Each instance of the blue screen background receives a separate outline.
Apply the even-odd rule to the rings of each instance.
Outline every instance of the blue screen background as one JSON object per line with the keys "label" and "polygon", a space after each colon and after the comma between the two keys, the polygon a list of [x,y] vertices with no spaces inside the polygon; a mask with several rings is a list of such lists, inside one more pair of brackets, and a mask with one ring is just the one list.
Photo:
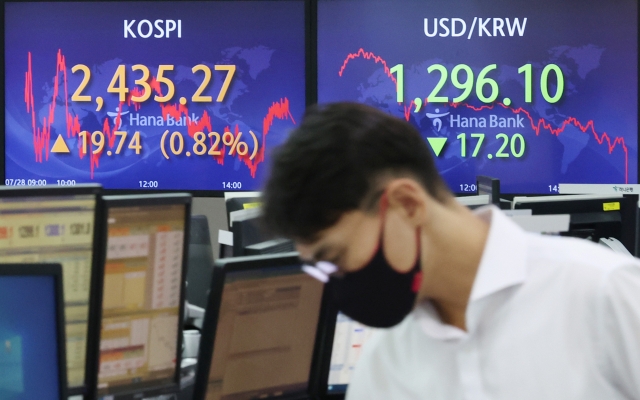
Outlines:
{"label": "blue screen background", "polygon": [[[56,184],[59,179],[101,183],[105,188],[120,189],[225,190],[258,190],[266,176],[270,151],[283,141],[302,115],[305,105],[305,50],[304,2],[300,1],[137,2],[11,3],[5,5],[5,76],[6,178],[45,180],[47,184]],[[218,156],[208,154],[214,145],[215,137],[205,139],[206,153],[195,155],[194,139],[186,126],[169,125],[169,114],[164,114],[161,105],[153,99],[156,92],[138,108],[128,99],[121,105],[118,94],[106,92],[118,66],[126,65],[126,88],[144,90],[133,82],[142,76],[142,72],[131,70],[136,63],[149,67],[151,77],[156,77],[159,64],[175,65],[174,71],[165,73],[175,84],[175,96],[164,106],[178,111],[178,118],[188,116],[194,124],[210,118],[209,126],[201,127],[203,133],[218,132],[222,138],[214,150],[223,152]],[[82,144],[78,132],[108,132],[113,136],[96,156],[80,153]],[[181,21],[181,37],[177,38],[177,28],[166,37],[154,38],[160,33],[154,26],[151,38],[140,38],[137,28],[139,22],[145,19],[166,29],[165,20]],[[211,81],[201,95],[212,96],[213,103],[192,102],[192,97],[204,79],[204,73],[191,71],[199,63],[212,69]],[[70,71],[79,63],[91,69],[91,79],[81,94],[91,96],[92,102],[75,102],[70,99],[83,80],[83,73]],[[223,102],[215,102],[227,72],[213,70],[214,65],[236,65],[237,69]],[[258,150],[253,159],[245,162],[237,153],[246,149],[241,144],[230,154],[238,133],[242,133],[239,143],[246,142],[247,159],[257,148],[249,130],[255,133]],[[119,107],[122,124],[118,129],[128,133],[120,154],[115,154],[120,138],[113,135]],[[176,130],[183,136],[184,146],[179,155],[172,154],[169,139]],[[60,134],[70,150],[68,154],[50,152]],[[140,131],[141,155],[128,147],[136,131]],[[137,38],[125,37],[125,21],[136,20],[131,29]],[[33,111],[26,109],[25,88],[33,94]],[[161,148],[161,140],[165,130],[169,130],[165,143],[166,159]],[[97,96],[103,98],[104,106],[98,111]],[[182,96],[188,101],[183,109],[178,101]],[[232,132],[224,145],[223,135],[226,130]],[[156,124],[161,119],[164,126],[151,126],[150,116]],[[98,148],[88,141],[89,154]],[[56,80],[59,85],[57,97],[53,99]],[[160,84],[161,94],[167,94],[167,86]],[[68,83],[66,96],[64,90],[64,72]],[[31,82],[28,77],[30,53],[31,57]],[[173,148],[180,148],[177,136]],[[65,68],[59,68],[62,56]],[[171,118],[184,124],[186,120]],[[50,124],[50,132],[42,131]]]}
{"label": "blue screen background", "polygon": [[55,303],[55,282],[52,276],[0,276],[0,398],[9,400],[34,399],[58,399],[59,395],[58,336]]}
{"label": "blue screen background", "polygon": [[[543,0],[534,2],[506,0],[442,1],[318,1],[318,99],[320,103],[339,101],[358,101],[380,108],[400,118],[405,118],[418,129],[424,138],[444,138],[446,143],[435,164],[454,192],[470,191],[477,175],[486,175],[501,179],[501,191],[511,193],[550,193],[558,183],[637,183],[638,91],[638,1],[624,0],[612,2]],[[449,75],[439,95],[448,97],[450,102],[463,91],[452,86],[451,73],[456,65],[467,64],[477,77],[486,65],[497,64],[497,69],[486,75],[498,82],[499,97],[480,111],[474,110],[486,105],[478,100],[474,86],[469,98],[456,106],[446,103],[427,103],[417,114],[410,102],[417,97],[425,100],[442,76],[436,70],[429,74],[426,69],[433,64],[445,65]],[[543,99],[540,88],[541,71],[548,64],[558,64],[564,75],[564,93],[558,103],[550,104]],[[489,33],[493,34],[493,18],[527,20],[522,38],[517,32],[511,38],[505,25],[505,36],[479,36],[477,23],[470,39],[468,34],[476,17],[492,19],[487,26]],[[450,18],[445,24],[450,28],[452,17],[466,21],[466,33],[459,37],[450,37],[441,27],[436,37],[427,37],[424,31],[424,18],[429,21],[428,32],[433,33],[434,18]],[[496,157],[504,141],[495,137],[500,133],[522,135],[527,147],[520,158],[513,157],[509,143],[503,150],[511,157]],[[396,87],[385,68],[385,63],[389,69],[398,64],[404,64],[404,97],[402,105],[396,101]],[[524,102],[524,76],[517,69],[526,64],[533,64],[533,103]],[[497,118],[521,118],[522,126],[501,128],[488,126],[492,114]],[[452,118],[485,117],[488,127],[461,127]],[[485,139],[476,156],[472,156],[478,139],[470,137],[474,133],[485,133]],[[426,114],[446,114],[439,127]],[[466,156],[462,156],[462,140],[457,137],[466,133]],[[510,108],[498,105],[506,96],[512,101]],[[549,87],[551,96],[555,93],[555,77]],[[463,83],[466,75],[462,73],[458,76]],[[610,139],[611,147],[604,137],[605,133]]]}

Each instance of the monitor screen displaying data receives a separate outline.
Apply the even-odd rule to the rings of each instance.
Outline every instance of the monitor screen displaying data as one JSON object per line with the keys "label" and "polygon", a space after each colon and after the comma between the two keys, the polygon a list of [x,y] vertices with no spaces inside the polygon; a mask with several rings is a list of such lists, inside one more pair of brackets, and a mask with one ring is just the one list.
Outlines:
{"label": "monitor screen displaying data", "polygon": [[45,400],[59,400],[60,384],[58,353],[59,335],[58,327],[56,287],[55,277],[50,275],[13,276],[0,274],[0,398],[16,400],[38,399]]}
{"label": "monitor screen displaying data", "polygon": [[244,400],[279,397],[305,392],[308,387],[323,289],[322,284],[302,272],[299,265],[272,267],[227,273],[225,278],[206,393],[206,400]]}
{"label": "monitor screen displaying data", "polygon": [[183,283],[183,260],[185,225],[185,204],[175,205],[154,205],[131,207],[118,207],[108,206],[108,235],[104,282],[100,348],[99,394],[116,393],[129,390],[167,385],[175,382],[177,349],[178,343],[181,290]]}
{"label": "monitor screen displaying data", "polygon": [[4,23],[6,170],[7,184],[49,184],[100,183],[107,189],[197,190],[214,191],[251,190],[261,188],[272,149],[281,143],[300,120],[305,106],[305,3],[293,1],[220,1],[102,2],[86,1],[64,2],[5,2]]}
{"label": "monitor screen displaying data", "polygon": [[476,192],[476,175],[486,175],[500,179],[502,192],[558,194],[558,183],[638,183],[638,1],[557,0],[463,0],[441,1],[396,0],[392,1],[318,0],[318,102],[353,101],[369,104],[407,121],[417,128],[432,151],[437,167],[455,193]]}
{"label": "monitor screen displaying data", "polygon": [[93,254],[96,195],[88,195],[40,197],[0,197],[0,263],[32,263],[53,262],[62,264],[65,306],[67,376],[70,387],[82,386],[85,382],[85,373],[91,279]]}
{"label": "monitor screen displaying data", "polygon": [[333,342],[330,365],[327,393],[344,393],[351,379],[351,375],[360,356],[362,347],[376,329],[365,326],[353,320],[341,313],[338,313]]}

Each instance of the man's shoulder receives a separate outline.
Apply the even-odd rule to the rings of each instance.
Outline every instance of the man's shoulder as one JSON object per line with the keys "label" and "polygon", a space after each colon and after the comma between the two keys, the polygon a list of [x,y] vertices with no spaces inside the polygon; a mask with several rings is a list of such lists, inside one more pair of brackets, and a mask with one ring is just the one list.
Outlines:
{"label": "man's shoulder", "polygon": [[602,245],[584,239],[554,236],[545,236],[533,234],[528,234],[527,257],[529,269],[537,269],[548,270],[559,273],[568,273],[577,272],[584,274],[598,276],[606,275],[618,269],[633,266],[640,267],[640,260],[628,255],[618,253]]}
{"label": "man's shoulder", "polygon": [[604,293],[611,287],[617,286],[617,276],[623,276],[628,272],[635,274],[640,273],[640,260],[628,255],[617,253],[607,247],[583,239],[563,237],[548,237],[530,234],[526,251],[526,277],[522,290],[518,292],[524,299],[533,297],[539,299],[542,295],[556,300],[569,299],[575,307],[597,308],[604,299]]}

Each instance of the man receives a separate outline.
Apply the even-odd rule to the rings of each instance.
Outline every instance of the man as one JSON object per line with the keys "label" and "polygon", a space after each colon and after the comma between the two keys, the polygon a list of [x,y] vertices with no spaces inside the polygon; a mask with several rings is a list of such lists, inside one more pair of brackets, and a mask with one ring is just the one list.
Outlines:
{"label": "man", "polygon": [[332,264],[339,270],[331,276],[337,303],[346,314],[367,325],[383,327],[365,346],[347,393],[347,400],[459,399],[532,400],[597,400],[640,399],[640,265],[634,258],[622,256],[585,240],[527,234],[494,206],[472,211],[458,204],[437,171],[425,142],[410,124],[364,105],[341,103],[311,108],[300,125],[274,157],[271,175],[265,190],[265,220],[277,233],[293,238],[302,257],[328,273]]}

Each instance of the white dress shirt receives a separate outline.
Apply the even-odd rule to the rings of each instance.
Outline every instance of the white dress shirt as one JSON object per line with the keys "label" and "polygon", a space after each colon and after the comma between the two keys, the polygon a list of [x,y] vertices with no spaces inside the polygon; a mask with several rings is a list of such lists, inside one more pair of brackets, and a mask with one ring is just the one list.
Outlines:
{"label": "white dress shirt", "polygon": [[476,214],[491,223],[489,233],[466,312],[467,331],[443,324],[430,303],[422,303],[398,326],[377,331],[364,347],[347,392],[347,400],[463,400],[623,400],[640,399],[640,262],[634,258],[617,254],[603,246],[579,239],[544,236],[525,232],[495,207],[486,207]]}

